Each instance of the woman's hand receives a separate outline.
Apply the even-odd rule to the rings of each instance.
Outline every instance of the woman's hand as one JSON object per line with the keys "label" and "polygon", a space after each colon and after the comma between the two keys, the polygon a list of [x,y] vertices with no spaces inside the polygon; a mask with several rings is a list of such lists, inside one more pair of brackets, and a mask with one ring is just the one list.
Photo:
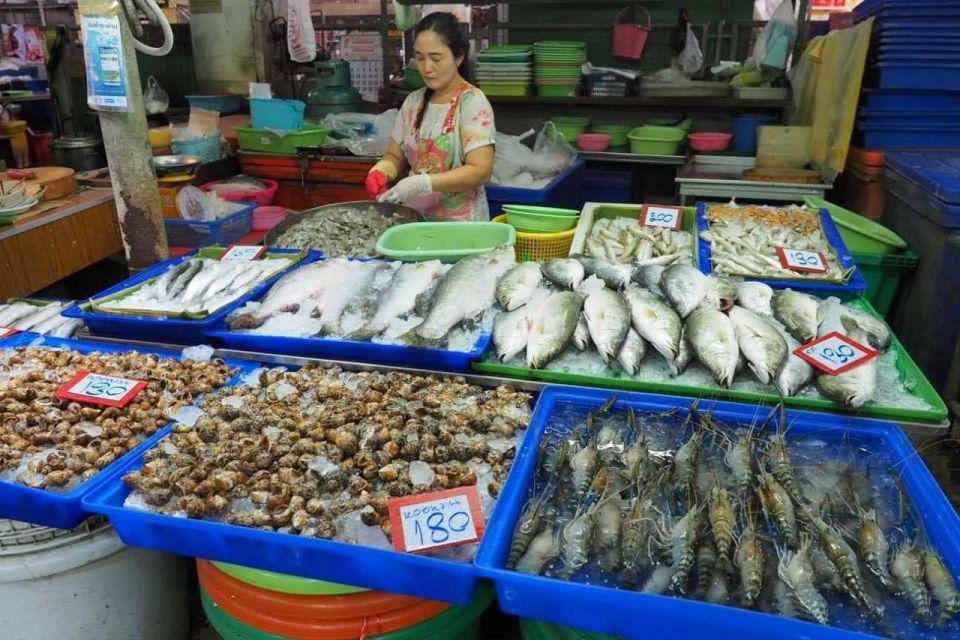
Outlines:
{"label": "woman's hand", "polygon": [[387,185],[398,176],[399,170],[396,161],[392,158],[388,151],[388,155],[374,165],[368,173],[365,183],[367,195],[372,199],[376,198],[383,194],[387,189]]}
{"label": "woman's hand", "polygon": [[377,197],[378,202],[387,202],[393,204],[400,204],[406,202],[416,196],[432,192],[433,188],[430,174],[415,174],[401,180],[392,188],[384,194]]}

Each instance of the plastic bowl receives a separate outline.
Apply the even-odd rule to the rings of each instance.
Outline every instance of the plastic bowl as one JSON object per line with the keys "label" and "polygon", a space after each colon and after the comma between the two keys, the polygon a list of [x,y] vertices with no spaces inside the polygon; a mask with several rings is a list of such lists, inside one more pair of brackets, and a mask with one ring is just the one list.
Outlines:
{"label": "plastic bowl", "polygon": [[500,246],[513,246],[517,240],[514,228],[509,225],[495,222],[471,221],[453,224],[448,222],[424,222],[396,225],[386,230],[377,241],[376,250],[379,254],[396,260],[413,261],[439,260],[446,263],[453,263],[468,255],[485,252]]}
{"label": "plastic bowl", "polygon": [[580,216],[580,210],[530,205],[512,204],[506,204],[502,207],[504,211],[509,211],[521,213],[527,213],[542,214],[558,216]]}
{"label": "plastic bowl", "polygon": [[554,233],[569,230],[576,226],[580,215],[571,216],[515,210],[511,211],[505,209],[507,222],[516,229],[523,231]]}
{"label": "plastic bowl", "polygon": [[253,213],[252,231],[268,231],[287,218],[288,211],[285,207],[275,206],[258,206]]}
{"label": "plastic bowl", "polygon": [[237,580],[264,590],[297,595],[346,595],[370,591],[364,588],[328,582],[284,574],[226,563],[214,561],[210,563],[224,573]]}
{"label": "plastic bowl", "polygon": [[628,145],[628,140],[627,135],[632,127],[628,125],[610,124],[597,124],[592,127],[591,131],[594,133],[606,134],[611,137],[611,141],[610,146],[615,147],[623,147]]}
{"label": "plastic bowl", "polygon": [[676,155],[679,151],[681,145],[687,134],[685,130],[679,127],[671,127],[646,125],[633,129],[628,133],[631,149],[631,153],[649,155]]}
{"label": "plastic bowl", "polygon": [[576,140],[578,148],[583,151],[592,152],[601,152],[605,151],[611,146],[612,136],[602,133],[585,133],[578,136]]}
{"label": "plastic bowl", "polygon": [[719,132],[700,132],[688,134],[688,138],[691,148],[696,151],[713,152],[726,150],[729,146],[732,138],[732,134]]}
{"label": "plastic bowl", "polygon": [[[266,206],[272,204],[277,191],[279,187],[279,183],[275,180],[260,178],[261,181],[267,184],[266,188],[255,191],[238,192],[220,191],[217,192],[222,199],[233,202],[251,202],[259,206]],[[214,190],[214,187],[220,183],[220,181],[213,181],[201,185],[201,189],[206,192]]]}

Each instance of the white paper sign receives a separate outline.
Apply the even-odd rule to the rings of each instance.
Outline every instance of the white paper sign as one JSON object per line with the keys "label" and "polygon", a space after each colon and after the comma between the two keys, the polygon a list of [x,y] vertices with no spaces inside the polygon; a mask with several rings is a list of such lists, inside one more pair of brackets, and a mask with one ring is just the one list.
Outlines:
{"label": "white paper sign", "polygon": [[675,230],[680,228],[682,221],[682,209],[678,207],[654,205],[646,205],[642,208],[640,221],[642,225],[646,226],[670,228]]}
{"label": "white paper sign", "polygon": [[221,256],[220,261],[252,261],[258,258],[265,250],[265,246],[253,245],[233,245]]}
{"label": "white paper sign", "polygon": [[794,350],[795,354],[829,375],[836,375],[860,366],[878,355],[877,351],[859,343],[844,335],[837,332],[832,332],[819,339],[801,346]]}
{"label": "white paper sign", "polygon": [[780,261],[784,268],[800,272],[813,272],[824,273],[828,271],[828,267],[825,256],[820,252],[808,251],[778,247],[777,251],[780,258]]}
{"label": "white paper sign", "polygon": [[483,529],[481,511],[475,485],[455,489],[394,499],[390,503],[391,526],[394,533],[394,546],[402,551],[414,552],[474,542],[479,539]]}
{"label": "white paper sign", "polygon": [[148,384],[144,381],[84,371],[78,374],[58,390],[54,395],[59,398],[74,400],[91,404],[119,407],[125,406]]}

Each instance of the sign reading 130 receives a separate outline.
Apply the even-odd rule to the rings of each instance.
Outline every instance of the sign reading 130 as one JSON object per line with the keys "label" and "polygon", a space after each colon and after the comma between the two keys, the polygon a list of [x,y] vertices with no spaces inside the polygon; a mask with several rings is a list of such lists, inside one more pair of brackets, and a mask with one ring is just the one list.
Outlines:
{"label": "sign reading 130", "polygon": [[59,398],[73,400],[80,402],[105,406],[122,407],[126,405],[147,386],[147,382],[128,378],[83,371],[75,376],[58,390],[54,395]]}

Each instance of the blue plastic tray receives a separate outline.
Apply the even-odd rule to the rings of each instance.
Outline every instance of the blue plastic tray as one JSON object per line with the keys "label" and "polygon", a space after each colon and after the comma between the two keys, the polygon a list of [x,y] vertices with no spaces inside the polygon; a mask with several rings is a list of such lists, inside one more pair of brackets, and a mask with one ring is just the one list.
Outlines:
{"label": "blue plastic tray", "polygon": [[[501,609],[508,613],[631,638],[759,638],[783,640],[862,639],[870,636],[782,617],[684,599],[588,585],[517,573],[504,568],[516,522],[527,500],[529,484],[534,474],[539,444],[552,417],[572,411],[577,416],[596,409],[611,396],[609,391],[548,387],[541,393],[525,438],[495,510],[475,561],[481,576],[493,579]],[[895,423],[814,413],[787,411],[791,434],[812,432],[825,441],[839,444],[847,434],[859,445],[889,456],[890,463],[897,465],[916,517],[922,517],[927,536],[955,575],[960,575],[960,519],[901,429]],[[677,408],[684,417],[691,400],[661,395],[618,392],[617,408],[632,407],[639,412],[660,412]],[[756,406],[718,401],[708,407],[718,419],[751,425],[756,419]]]}
{"label": "blue plastic tray", "polygon": [[886,167],[901,174],[928,192],[934,197],[946,203],[960,204],[960,151],[935,153],[925,152],[900,152],[886,154]]}
{"label": "blue plastic tray", "polygon": [[[833,220],[826,209],[820,209],[821,225],[827,240],[836,251],[839,264],[842,269],[853,268],[853,272],[846,284],[800,279],[793,280],[746,277],[746,279],[765,283],[773,287],[782,288],[788,287],[800,291],[812,291],[824,293],[855,294],[865,291],[867,284],[849,251]],[[698,243],[698,266],[702,272],[708,274],[712,273],[712,254],[710,242],[702,241]],[[697,235],[707,230],[709,226],[706,217],[706,206],[713,203],[698,202],[696,215]]]}
{"label": "blue plastic tray", "polygon": [[871,149],[881,150],[925,148],[930,149],[954,149],[960,147],[960,126],[934,128],[929,126],[920,124],[903,126],[869,121],[858,120],[857,124],[860,140],[860,146]]}
{"label": "blue plastic tray", "polygon": [[[170,431],[170,425],[160,430],[89,480],[69,492],[57,493],[29,487],[13,482],[0,482],[0,517],[63,529],[70,529],[78,525],[91,514],[80,503],[84,497],[111,479],[132,459],[138,458]],[[43,337],[26,331],[0,341],[0,349],[35,344],[53,348],[68,348],[84,353],[98,352],[113,353],[132,351],[155,354],[180,360],[180,352],[161,349],[106,344],[66,339]],[[254,368],[248,363],[229,361],[230,366],[248,370]]]}
{"label": "blue plastic tray", "polygon": [[924,62],[879,62],[874,69],[868,69],[865,77],[869,77],[876,86],[883,89],[960,90],[960,64]]}
{"label": "blue plastic tray", "polygon": [[915,112],[903,110],[881,110],[860,108],[857,112],[861,122],[870,126],[886,127],[887,125],[916,127],[934,131],[937,131],[945,127],[949,130],[959,128],[956,123],[960,122],[960,109],[952,111],[921,111]]}
{"label": "blue plastic tray", "polygon": [[134,457],[127,458],[109,480],[84,499],[84,507],[92,512],[107,516],[124,542],[130,545],[167,551],[183,555],[248,566],[260,569],[458,604],[468,603],[474,595],[477,582],[477,571],[473,564],[367,547],[341,542],[259,530],[255,528],[170,516],[123,508],[123,503],[130,492],[122,480],[122,476],[143,466],[144,449]]}
{"label": "blue plastic tray", "polygon": [[932,91],[864,89],[861,95],[861,104],[870,108],[914,110],[930,110],[951,109],[960,107],[960,92]]}
{"label": "blue plastic tray", "polygon": [[[248,293],[204,318],[196,320],[104,313],[86,309],[87,304],[79,304],[63,312],[64,316],[83,320],[90,331],[94,334],[118,338],[180,344],[202,344],[206,342],[206,333],[219,323],[234,309],[244,304],[249,300],[266,292],[273,283],[287,271],[283,271],[260,284]],[[198,252],[193,251],[183,256],[164,261],[96,295],[95,300],[141,284],[164,273],[168,268],[193,256]],[[293,268],[298,264],[319,259],[320,253],[310,253],[287,269]],[[298,249],[271,249],[271,253],[298,254]]]}
{"label": "blue plastic tray", "polygon": [[526,204],[541,205],[579,209],[582,205],[580,198],[580,182],[582,170],[586,163],[583,159],[577,158],[569,167],[557,176],[545,187],[538,189],[508,187],[490,184],[486,185],[485,189],[491,218],[502,213],[503,204]]}

